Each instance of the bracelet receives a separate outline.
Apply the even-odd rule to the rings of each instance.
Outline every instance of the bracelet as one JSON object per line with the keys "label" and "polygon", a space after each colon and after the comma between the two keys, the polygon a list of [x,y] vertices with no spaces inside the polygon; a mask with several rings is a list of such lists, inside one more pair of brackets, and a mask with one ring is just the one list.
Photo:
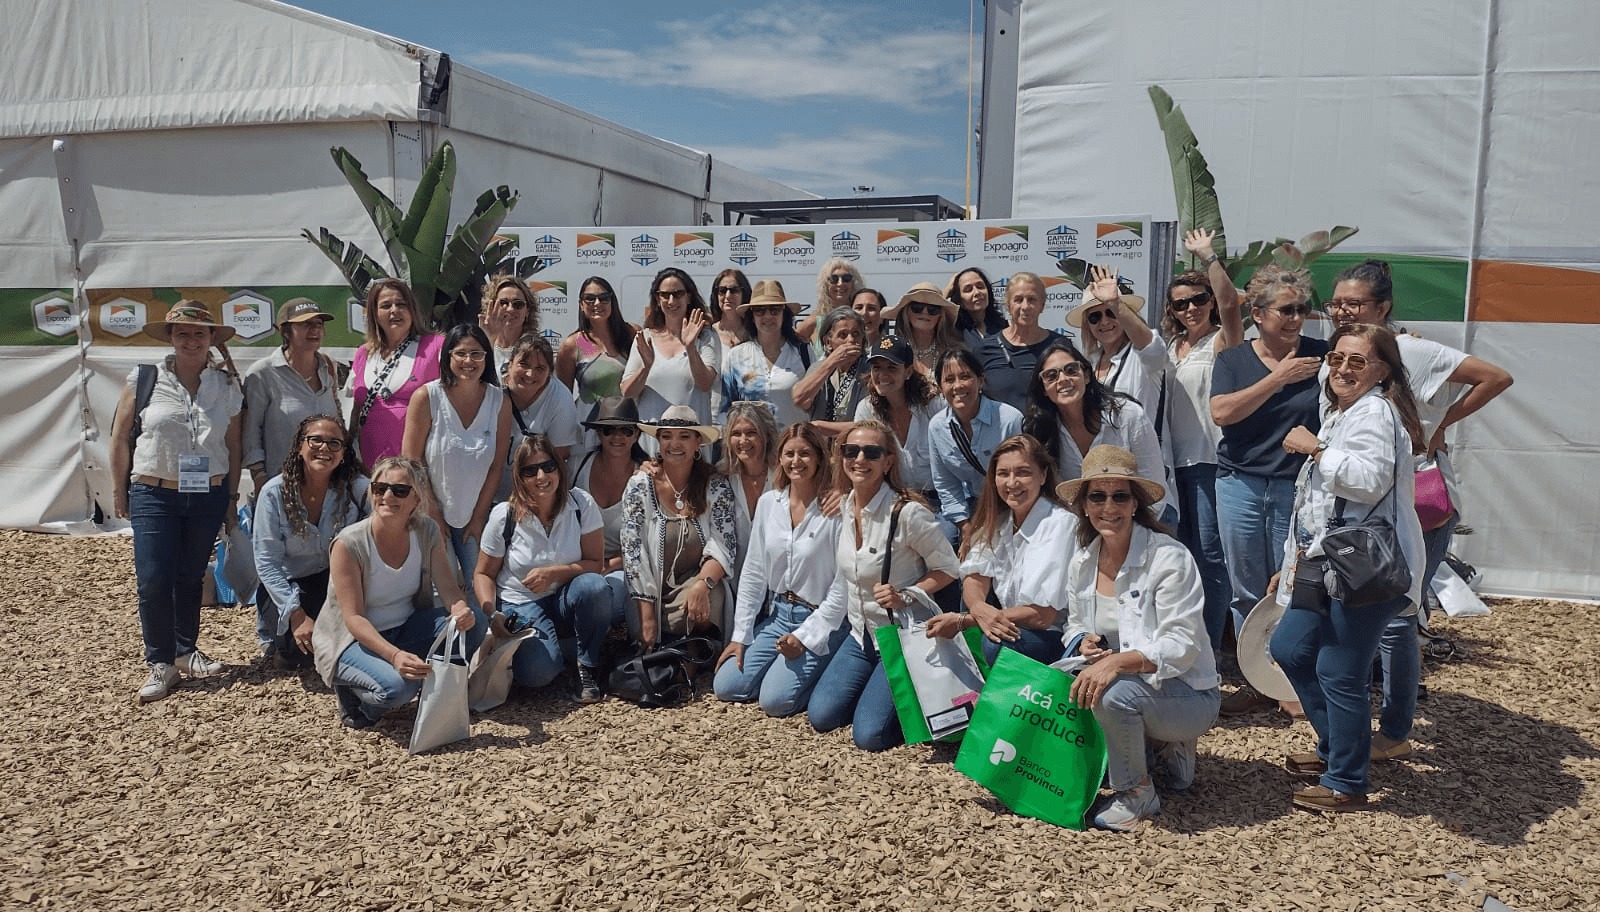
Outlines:
{"label": "bracelet", "polygon": [[1202,260],[1202,265],[1206,267],[1216,262],[1221,258],[1216,254],[1214,253]]}

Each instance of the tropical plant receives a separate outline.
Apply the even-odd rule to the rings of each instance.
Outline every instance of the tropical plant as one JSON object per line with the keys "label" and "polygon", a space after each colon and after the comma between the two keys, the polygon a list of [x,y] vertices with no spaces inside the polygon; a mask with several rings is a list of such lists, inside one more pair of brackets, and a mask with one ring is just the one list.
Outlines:
{"label": "tropical plant", "polygon": [[321,227],[316,235],[306,228],[300,232],[340,269],[357,300],[364,300],[367,287],[375,278],[394,276],[406,281],[441,329],[474,318],[482,285],[491,276],[511,272],[525,279],[543,267],[536,257],[515,258],[516,240],[496,234],[520,196],[503,184],[478,196],[471,214],[451,232],[446,232],[457,165],[453,146],[446,140],[436,150],[422,174],[406,212],[370,181],[359,162],[344,146],[330,149],[333,160],[365,208],[385,246],[391,268],[386,269],[364,251]]}

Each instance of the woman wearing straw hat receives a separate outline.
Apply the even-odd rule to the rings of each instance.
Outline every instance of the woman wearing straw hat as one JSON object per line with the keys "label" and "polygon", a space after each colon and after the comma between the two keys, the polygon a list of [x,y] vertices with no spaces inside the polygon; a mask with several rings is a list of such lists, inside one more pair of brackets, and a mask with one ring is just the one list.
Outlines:
{"label": "woman wearing straw hat", "polygon": [[962,336],[956,328],[956,319],[961,307],[946,297],[937,286],[929,282],[921,282],[912,286],[883,317],[894,320],[894,333],[911,345],[916,357],[916,366],[927,378],[932,379],[940,357],[945,352],[964,346]]}
{"label": "woman wearing straw hat", "polygon": [[787,300],[780,282],[764,279],[756,283],[750,299],[739,306],[747,339],[727,353],[721,378],[721,415],[726,417],[730,403],[745,401],[767,402],[779,429],[806,419],[806,413],[795,403],[792,393],[794,387],[807,373],[811,361],[810,348],[794,331],[793,302]]}
{"label": "woman wearing straw hat", "polygon": [[733,492],[727,481],[700,457],[700,448],[720,439],[718,428],[701,423],[694,408],[686,405],[671,405],[657,421],[640,424],[643,432],[655,438],[659,447],[655,473],[640,472],[629,481],[625,491],[622,541],[629,596],[637,613],[641,644],[647,648],[667,638],[715,633],[719,637],[730,628],[722,613],[727,588],[739,549]]}
{"label": "woman wearing straw hat", "polygon": [[[195,678],[214,677],[224,667],[197,649],[202,582],[219,527],[230,525],[242,460],[241,417],[243,397],[224,344],[236,331],[219,323],[202,303],[184,299],[171,307],[163,321],[146,326],[147,334],[172,346],[172,353],[155,366],[155,385],[141,415],[134,415],[139,368],[130,374],[119,400],[110,441],[115,515],[131,520],[141,628],[149,676],[138,692],[141,703],[168,696],[182,673]],[[209,353],[215,345],[223,355],[223,363],[215,362]],[[136,419],[141,423],[137,440],[132,439]]]}
{"label": "woman wearing straw hat", "polygon": [[1105,829],[1130,830],[1159,812],[1160,802],[1145,756],[1152,749],[1166,788],[1187,790],[1195,776],[1197,738],[1214,723],[1220,701],[1220,680],[1204,621],[1204,593],[1197,567],[1189,552],[1157,523],[1152,507],[1164,498],[1164,485],[1145,476],[1131,452],[1116,446],[1095,446],[1084,458],[1080,476],[1058,486],[1058,495],[1078,513],[1077,548],[1068,564],[1068,613],[1063,637],[1067,654],[1086,661],[1070,689],[1074,702],[1093,711],[1104,732],[1108,758],[1108,784],[1114,793],[1096,809],[1092,822]]}

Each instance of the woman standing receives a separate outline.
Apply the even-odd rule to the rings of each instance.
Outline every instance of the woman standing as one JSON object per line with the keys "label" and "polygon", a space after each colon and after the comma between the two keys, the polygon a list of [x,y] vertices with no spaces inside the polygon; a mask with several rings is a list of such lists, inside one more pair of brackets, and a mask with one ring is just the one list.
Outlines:
{"label": "woman standing", "polygon": [[[723,429],[723,453],[717,470],[727,479],[734,493],[737,542],[749,542],[754,514],[760,498],[772,489],[779,431],[769,410],[760,402],[735,402],[729,410]],[[737,578],[743,557],[743,552],[736,559],[734,573]]]}
{"label": "woman standing", "polygon": [[1021,432],[1022,414],[1012,405],[996,402],[983,395],[984,376],[981,364],[970,349],[960,347],[944,352],[937,365],[938,382],[946,404],[930,421],[928,435],[932,478],[944,518],[961,527],[971,518],[990,466],[991,456],[1001,442]]}
{"label": "woman standing", "polygon": [[1139,315],[1145,301],[1137,295],[1121,296],[1115,274],[1103,267],[1091,266],[1090,273],[1092,280],[1082,303],[1067,314],[1068,324],[1083,331],[1084,353],[1094,367],[1095,378],[1110,391],[1123,394],[1138,402],[1156,426],[1158,437],[1163,435],[1165,373],[1167,362],[1167,349]]}
{"label": "woman standing", "polygon": [[[939,612],[932,595],[955,580],[960,567],[935,514],[914,496],[907,496],[898,479],[899,448],[893,432],[879,421],[862,421],[843,436],[836,473],[849,485],[840,509],[844,523],[837,541],[836,564],[839,572],[822,604],[794,631],[779,637],[775,648],[792,663],[808,651],[812,656],[833,655],[816,683],[808,707],[809,721],[821,733],[851,724],[853,742],[863,750],[882,751],[904,741],[874,639],[875,629],[897,622],[897,613],[908,612],[924,620]],[[849,631],[841,647],[831,649],[841,624]]]}
{"label": "woman standing", "polygon": [[244,375],[245,416],[242,420],[244,463],[252,478],[254,489],[259,492],[268,479],[276,475],[293,449],[298,427],[310,415],[340,415],[337,367],[329,357],[320,353],[326,323],[334,318],[308,298],[295,298],[284,303],[277,313],[277,327],[283,340],[280,347],[251,367]]}
{"label": "woman standing", "polygon": [[556,377],[572,392],[579,403],[592,407],[606,397],[619,396],[624,367],[631,355],[639,328],[625,321],[617,305],[617,297],[610,283],[601,276],[591,276],[583,281],[579,297],[578,329],[564,339],[556,356]]}
{"label": "woman standing", "polygon": [[479,603],[497,606],[515,629],[536,628],[540,634],[521,644],[512,658],[513,681],[525,687],[544,687],[566,667],[556,623],[577,633],[577,700],[586,704],[602,700],[598,671],[610,622],[610,593],[604,577],[604,530],[599,507],[585,491],[568,488],[565,465],[549,438],[536,434],[523,438],[512,460],[517,478],[509,502],[495,505],[472,579]]}
{"label": "woman standing", "polygon": [[727,481],[700,458],[700,448],[719,439],[717,428],[701,424],[690,406],[677,405],[669,407],[658,421],[641,425],[641,430],[657,439],[659,446],[655,473],[638,473],[628,482],[624,495],[624,521],[622,543],[629,595],[638,616],[641,644],[648,649],[664,639],[692,635],[721,635],[730,628],[723,614],[726,584],[739,551],[735,515],[735,496]]}
{"label": "woman standing", "polygon": [[[510,405],[495,379],[497,373],[485,333],[476,325],[462,324],[449,331],[440,354],[440,380],[431,381],[413,395],[408,415],[403,450],[407,456],[427,466],[432,485],[430,503],[435,521],[446,531],[463,580],[470,578],[509,445],[511,426]],[[484,618],[470,591],[467,595],[478,625],[468,644],[474,650],[482,639]]]}
{"label": "woman standing", "polygon": [[906,488],[925,498],[933,509],[939,510],[938,494],[934,489],[928,440],[930,422],[938,407],[932,385],[924,375],[914,367],[914,354],[909,344],[896,337],[886,336],[868,354],[871,395],[859,404],[855,417],[857,422],[875,419],[890,428],[895,435],[898,450],[897,475]]}
{"label": "woman standing", "polygon": [[445,339],[441,335],[425,332],[426,322],[410,287],[398,279],[386,278],[371,283],[366,294],[366,343],[355,351],[351,377],[355,419],[353,427],[362,461],[372,465],[387,456],[400,454],[403,441],[408,407],[414,393],[426,383],[440,378],[439,355]]}
{"label": "woman standing", "polygon": [[746,401],[766,402],[778,426],[783,427],[805,419],[806,413],[794,402],[793,389],[806,374],[812,361],[809,346],[795,333],[790,302],[786,300],[781,284],[770,279],[758,282],[748,303],[739,306],[748,339],[727,353],[721,378],[721,412],[726,417],[731,403]]}
{"label": "woman standing", "polygon": [[984,340],[1010,325],[993,293],[992,286],[985,273],[977,267],[970,267],[957,273],[952,279],[946,294],[947,299],[959,307],[956,328],[960,333],[967,348],[976,353],[981,349]]}
{"label": "woman standing", "polygon": [[[506,383],[505,392],[510,404],[510,414],[518,432],[518,440],[536,434],[546,436],[564,465],[580,441],[579,418],[576,404],[569,390],[559,382],[552,383],[555,356],[548,341],[540,335],[528,335],[519,339],[509,351],[510,362],[502,371]],[[494,500],[502,501],[509,497],[514,487],[514,474],[509,459],[497,485]],[[516,449],[508,445],[508,451]]]}
{"label": "woman standing", "polygon": [[887,307],[887,302],[882,293],[874,289],[864,289],[854,293],[850,300],[850,307],[863,319],[864,345],[870,349],[876,345],[884,333],[884,311]]}
{"label": "woman standing", "polygon": [[489,280],[483,288],[479,318],[479,324],[491,342],[492,350],[504,380],[512,362],[512,349],[524,335],[539,333],[539,314],[535,298],[525,281],[515,275],[498,275]]}
{"label": "woman standing", "polygon": [[730,352],[737,346],[749,340],[751,336],[743,318],[743,306],[751,299],[752,287],[749,279],[740,269],[728,268],[718,273],[712,284],[712,300],[719,314],[715,327],[721,340],[724,352]]}
{"label": "woman standing", "polygon": [[706,306],[692,279],[679,268],[669,267],[660,271],[653,280],[644,320],[645,330],[639,335],[622,377],[621,394],[637,400],[642,418],[647,421],[660,417],[669,405],[685,404],[693,409],[700,425],[711,423],[711,389],[718,375],[721,358],[721,342],[714,328],[708,325]]}
{"label": "woman standing", "polygon": [[279,667],[299,667],[310,661],[313,627],[326,599],[329,582],[329,551],[339,531],[366,516],[369,481],[352,448],[352,441],[343,425],[332,415],[314,415],[303,420],[294,434],[292,448],[276,475],[260,490],[252,530],[255,563],[261,582],[257,611],[266,620]]}
{"label": "woman standing", "polygon": [[1009,326],[987,338],[977,353],[985,374],[990,396],[1000,402],[1024,402],[1042,353],[1060,335],[1039,325],[1045,301],[1044,285],[1038,276],[1029,272],[1019,272],[1010,278],[1005,292]]}
{"label": "woman standing", "polygon": [[794,387],[792,393],[796,407],[808,411],[812,422],[818,431],[830,437],[842,432],[852,421],[859,404],[869,392],[864,343],[864,322],[858,313],[850,309],[838,308],[823,316],[819,326],[824,356]]}
{"label": "woman standing", "polygon": [[[116,411],[110,443],[116,517],[131,520],[141,628],[149,676],[139,690],[140,703],[167,697],[182,673],[198,679],[218,675],[224,667],[197,649],[202,581],[219,527],[231,526],[242,454],[240,413],[244,401],[224,345],[236,332],[214,319],[202,303],[184,299],[169,309],[164,321],[147,325],[146,334],[172,345],[172,353],[155,366],[155,383],[147,406],[135,416],[137,369],[129,374]],[[210,358],[213,344],[222,352],[228,368]]]}
{"label": "woman standing", "polygon": [[[1330,371],[1324,388],[1332,407],[1319,433],[1297,424],[1280,444],[1286,451],[1308,457],[1296,491],[1292,534],[1283,542],[1278,601],[1289,607],[1273,634],[1269,649],[1291,682],[1318,737],[1317,752],[1289,756],[1285,764],[1292,774],[1320,783],[1294,792],[1295,807],[1324,811],[1356,810],[1366,806],[1372,743],[1369,694],[1372,665],[1387,623],[1420,600],[1425,557],[1422,531],[1414,507],[1414,453],[1421,451],[1425,439],[1393,332],[1379,325],[1353,324],[1336,331],[1326,360]],[[1334,527],[1375,514],[1390,518],[1411,580],[1409,591],[1389,601],[1356,606],[1336,598],[1295,597],[1297,563],[1324,557],[1323,539]]]}
{"label": "woman standing", "polygon": [[[373,514],[341,531],[330,550],[330,596],[313,629],[316,671],[335,692],[343,726],[353,729],[369,729],[388,711],[404,705],[417,695],[430,669],[424,657],[434,639],[452,623],[458,631],[471,632],[476,621],[437,526],[428,515],[432,510],[427,469],[408,457],[388,457],[376,464],[370,489]],[[449,609],[435,605],[436,595]]]}
{"label": "woman standing", "polygon": [[918,370],[931,380],[940,358],[947,351],[963,347],[962,336],[956,328],[956,317],[960,310],[959,306],[947,299],[933,283],[922,282],[916,284],[902,296],[895,308],[883,316],[894,320],[894,333],[913,347]]}
{"label": "woman standing", "polygon": [[603,521],[605,562],[603,571],[612,594],[611,624],[623,623],[627,617],[627,591],[622,546],[622,531],[624,523],[624,493],[627,483],[649,457],[638,444],[640,432],[637,408],[632,400],[617,396],[601,400],[593,418],[585,422],[585,427],[598,436],[600,444],[582,457],[573,473],[573,486],[588,492],[599,508]]}
{"label": "woman standing", "polygon": [[[984,630],[986,659],[992,664],[1003,644],[1048,665],[1062,658],[1063,646],[1060,631],[1067,607],[1067,566],[1074,552],[1078,518],[1057,498],[1055,467],[1041,445],[1030,436],[1020,434],[1008,438],[995,448],[961,552],[962,595],[965,614],[942,614],[927,622],[928,635],[952,637],[973,624]],[[990,604],[991,594],[1000,607]]]}
{"label": "woman standing", "polygon": [[714,683],[715,694],[723,701],[746,702],[757,699],[768,716],[785,717],[804,709],[816,680],[847,634],[842,625],[834,631],[822,656],[803,651],[793,659],[778,656],[777,640],[795,630],[818,607],[834,582],[840,519],[824,514],[821,499],[834,485],[826,438],[806,422],[786,427],[778,439],[778,468],[772,490],[761,496],[749,538],[749,552],[740,571],[732,634],[719,660]]}
{"label": "woman standing", "polygon": [[1185,791],[1195,779],[1198,737],[1214,724],[1220,702],[1220,680],[1203,619],[1204,597],[1198,571],[1186,548],[1163,532],[1151,507],[1165,496],[1161,484],[1143,475],[1131,452],[1115,446],[1096,446],[1084,459],[1081,476],[1062,484],[1057,491],[1078,513],[1078,548],[1070,562],[1066,653],[1087,660],[1070,689],[1074,702],[1093,711],[1105,735],[1108,762],[1107,781],[1114,794],[1094,812],[1093,824],[1108,830],[1129,831],[1159,812],[1160,802],[1147,765],[1147,752],[1153,754],[1170,790]]}
{"label": "woman standing", "polygon": [[1215,485],[1221,432],[1209,410],[1215,356],[1240,343],[1243,333],[1238,292],[1212,248],[1214,232],[1198,230],[1187,233],[1184,248],[1203,261],[1205,272],[1191,271],[1178,274],[1169,285],[1161,328],[1166,339],[1174,388],[1169,396],[1169,443],[1172,452],[1179,514],[1178,538],[1189,548],[1199,567],[1206,594],[1206,626],[1214,652],[1220,652],[1227,624],[1231,591],[1218,517]]}

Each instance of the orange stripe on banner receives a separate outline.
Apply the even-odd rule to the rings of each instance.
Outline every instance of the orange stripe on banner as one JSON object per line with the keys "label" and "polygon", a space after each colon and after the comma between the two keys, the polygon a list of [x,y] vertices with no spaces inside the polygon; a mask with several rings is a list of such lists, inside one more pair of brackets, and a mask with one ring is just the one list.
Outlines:
{"label": "orange stripe on banner", "polygon": [[1600,324],[1600,272],[1513,262],[1479,260],[1474,263],[1473,299],[1468,319],[1485,322]]}

